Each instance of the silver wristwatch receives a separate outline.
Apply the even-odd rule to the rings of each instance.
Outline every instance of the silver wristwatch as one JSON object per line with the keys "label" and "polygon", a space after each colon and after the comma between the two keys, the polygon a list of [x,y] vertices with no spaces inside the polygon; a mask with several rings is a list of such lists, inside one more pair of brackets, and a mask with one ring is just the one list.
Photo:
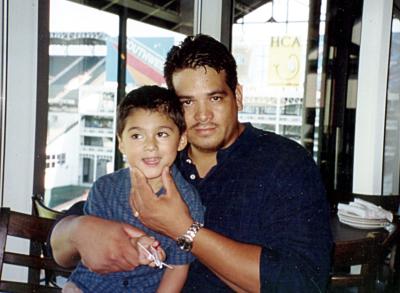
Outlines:
{"label": "silver wristwatch", "polygon": [[177,238],[176,242],[179,248],[185,251],[190,252],[192,248],[193,244],[193,241],[197,233],[204,225],[198,222],[194,222],[185,233]]}

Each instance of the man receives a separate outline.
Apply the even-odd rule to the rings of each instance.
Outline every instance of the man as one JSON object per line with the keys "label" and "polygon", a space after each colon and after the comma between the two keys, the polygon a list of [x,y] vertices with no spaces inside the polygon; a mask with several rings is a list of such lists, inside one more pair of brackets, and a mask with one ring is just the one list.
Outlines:
{"label": "man", "polygon": [[[147,226],[176,240],[183,250],[191,250],[198,260],[192,263],[184,292],[260,292],[325,292],[330,266],[329,258],[331,247],[328,207],[324,190],[318,170],[309,154],[298,144],[275,134],[255,129],[249,124],[241,124],[238,120],[238,113],[242,108],[242,89],[237,81],[236,64],[232,55],[222,44],[205,35],[186,38],[179,47],[173,47],[168,55],[164,71],[168,87],[174,89],[184,106],[189,145],[179,156],[177,164],[184,177],[198,189],[206,210],[204,228],[194,222],[175,187],[167,169],[163,172],[163,181],[166,193],[157,199],[141,173],[134,169],[132,173],[135,189],[131,195],[131,205],[135,207],[140,219]],[[116,223],[100,223],[99,219],[86,216],[69,216],[56,226],[51,239],[55,258],[63,265],[73,265],[80,256],[89,269],[105,272],[131,269],[137,265],[135,253],[129,246],[129,237],[135,237],[139,232],[130,227],[121,227]],[[116,249],[128,249],[124,253]]]}

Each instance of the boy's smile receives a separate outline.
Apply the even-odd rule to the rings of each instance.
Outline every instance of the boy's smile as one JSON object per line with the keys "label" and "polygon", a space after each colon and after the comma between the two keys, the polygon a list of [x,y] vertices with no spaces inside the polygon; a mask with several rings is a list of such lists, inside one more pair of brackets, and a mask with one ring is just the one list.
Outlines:
{"label": "boy's smile", "polygon": [[126,120],[125,127],[119,140],[119,148],[122,153],[126,155],[129,166],[138,168],[147,178],[154,191],[158,191],[161,186],[161,177],[162,169],[166,166],[171,166],[176,158],[177,152],[185,147],[186,143],[186,135],[180,135],[177,125],[167,115],[161,112],[142,109],[131,110]]}

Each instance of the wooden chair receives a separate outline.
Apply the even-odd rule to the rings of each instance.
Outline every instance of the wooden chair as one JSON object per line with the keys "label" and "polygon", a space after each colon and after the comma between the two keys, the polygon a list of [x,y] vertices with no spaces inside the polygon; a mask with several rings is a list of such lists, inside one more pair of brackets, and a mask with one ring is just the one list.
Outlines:
{"label": "wooden chair", "polygon": [[[333,268],[330,283],[330,292],[342,292],[343,288],[351,288],[355,287],[359,289],[358,292],[375,292],[375,286],[378,274],[378,269],[382,254],[382,243],[383,239],[380,237],[376,237],[372,232],[370,236],[371,237],[354,241],[344,241],[334,246],[333,261]],[[360,274],[352,274],[350,271],[350,266],[361,265]]]}
{"label": "wooden chair", "polygon": [[[63,215],[63,212],[58,211],[47,207],[44,203],[44,199],[42,194],[34,194],[32,197],[32,211],[33,215],[43,218],[54,220]],[[47,248],[45,243],[38,243],[32,242],[30,248],[31,252],[37,255],[41,255],[48,256]],[[56,273],[45,269],[45,275],[43,279],[46,285],[52,285],[57,287],[57,283],[56,281],[57,277]]]}
{"label": "wooden chair", "polygon": [[32,196],[33,210],[34,215],[36,215],[43,218],[54,219],[58,218],[60,216],[64,213],[50,208],[45,205],[43,200],[43,196],[39,194],[36,194]]}
{"label": "wooden chair", "polygon": [[32,242],[41,244],[46,242],[48,234],[53,224],[53,220],[47,219],[12,211],[8,208],[0,208],[0,276],[5,263],[29,268],[29,275],[27,283],[19,282],[0,280],[0,292],[19,292],[23,293],[30,292],[61,292],[61,289],[42,284],[40,284],[40,270],[53,271],[68,276],[71,270],[63,268],[56,264],[52,258],[35,253],[23,254],[6,251],[6,246],[7,236],[12,236],[20,238],[28,239]]}

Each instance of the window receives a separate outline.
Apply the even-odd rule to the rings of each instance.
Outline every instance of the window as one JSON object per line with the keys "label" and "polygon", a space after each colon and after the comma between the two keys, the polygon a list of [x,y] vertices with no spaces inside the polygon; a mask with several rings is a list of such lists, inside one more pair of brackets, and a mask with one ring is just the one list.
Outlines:
{"label": "window", "polygon": [[400,192],[399,182],[400,176],[400,95],[400,70],[399,72],[400,57],[399,53],[400,47],[400,30],[399,7],[393,4],[393,10],[394,10],[392,22],[391,41],[388,87],[386,111],[385,139],[384,146],[384,157],[383,194],[399,194]]}
{"label": "window", "polygon": [[[119,3],[102,6],[100,1],[85,1],[86,5],[78,4],[79,1],[57,0],[50,0],[50,23],[48,121],[46,155],[45,192],[45,201],[52,208],[86,194],[88,189],[97,178],[111,172],[122,165],[118,160],[120,156],[116,148],[115,127],[115,115],[117,105],[124,95],[117,83],[126,84],[125,92],[143,85],[152,84],[164,85],[163,66],[166,55],[171,46],[182,40],[186,34],[193,32],[193,13],[194,1],[175,1],[158,5],[143,2],[135,8],[124,7],[125,3]],[[120,58],[119,52],[126,52],[126,58]],[[126,23],[126,32],[122,27]],[[127,13],[120,13],[123,9]]]}
{"label": "window", "polygon": [[[113,164],[113,143],[104,143],[104,141],[114,141],[113,124],[117,84],[108,78],[116,69],[109,66],[110,60],[115,59],[116,52],[110,50],[110,40],[118,36],[119,17],[116,15],[86,6],[63,0],[50,0],[50,26],[49,69],[49,93],[48,100],[49,106],[46,154],[53,156],[51,162],[46,164],[45,185],[46,191],[45,200],[49,203],[61,203],[58,199],[62,197],[64,202],[81,195],[78,190],[86,190],[96,177],[94,167],[100,156],[102,161],[107,160],[107,164]],[[66,186],[70,190],[76,191],[69,194],[65,191]],[[76,20],[83,19],[86,21],[71,21],[72,14]],[[86,145],[100,147],[92,149],[86,148]]]}
{"label": "window", "polygon": [[244,96],[244,109],[239,115],[239,120],[251,122],[257,127],[278,133],[300,142],[301,138],[301,132],[305,75],[305,57],[307,44],[309,1],[275,0],[261,6],[244,16],[236,19],[232,29],[232,51],[237,61],[239,80],[243,86]]}

